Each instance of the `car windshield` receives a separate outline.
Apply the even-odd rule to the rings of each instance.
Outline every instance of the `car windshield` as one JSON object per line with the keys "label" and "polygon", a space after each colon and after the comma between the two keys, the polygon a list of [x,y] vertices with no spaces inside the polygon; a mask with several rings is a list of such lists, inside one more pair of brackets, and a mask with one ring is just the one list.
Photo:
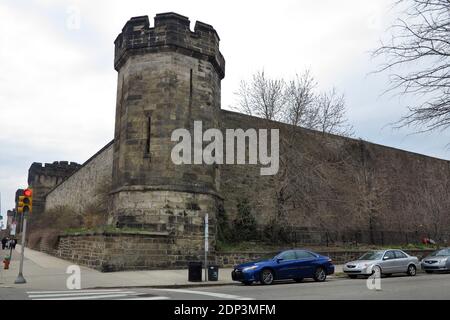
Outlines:
{"label": "car windshield", "polygon": [[378,260],[382,258],[384,252],[382,251],[371,251],[366,253],[357,260]]}
{"label": "car windshield", "polygon": [[432,253],[430,256],[450,256],[450,248],[445,249],[439,250],[438,250]]}

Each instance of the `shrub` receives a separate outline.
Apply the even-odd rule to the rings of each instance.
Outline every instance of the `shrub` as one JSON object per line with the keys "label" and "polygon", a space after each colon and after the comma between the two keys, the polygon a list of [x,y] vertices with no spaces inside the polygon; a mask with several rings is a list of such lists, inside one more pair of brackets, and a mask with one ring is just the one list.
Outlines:
{"label": "shrub", "polygon": [[216,204],[217,220],[217,242],[219,245],[223,243],[226,243],[232,240],[232,234],[227,214],[226,213],[222,202]]}
{"label": "shrub", "polygon": [[233,241],[244,241],[253,240],[257,238],[257,225],[256,220],[253,214],[252,214],[250,205],[248,199],[240,199],[237,204],[237,214],[236,218],[233,222]]}

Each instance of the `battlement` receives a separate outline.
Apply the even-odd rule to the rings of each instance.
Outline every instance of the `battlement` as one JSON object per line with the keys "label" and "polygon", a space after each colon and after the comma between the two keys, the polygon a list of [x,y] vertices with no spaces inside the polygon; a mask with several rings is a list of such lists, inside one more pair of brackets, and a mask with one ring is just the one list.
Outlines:
{"label": "battlement", "polygon": [[225,74],[225,61],[219,50],[219,43],[220,39],[216,31],[211,25],[197,21],[194,27],[194,31],[190,31],[190,21],[187,17],[171,12],[169,13],[157,14],[154,19],[154,27],[151,29],[148,16],[133,17],[127,22],[118,36],[115,41],[115,52],[114,67],[118,71],[130,54],[143,54],[151,52],[176,51],[191,56],[210,61],[222,79]]}
{"label": "battlement", "polygon": [[61,161],[54,161],[56,162],[41,164],[43,163],[33,162],[29,169],[28,179],[28,183],[30,186],[33,180],[35,175],[41,175],[55,177],[60,177],[64,178],[70,175],[81,167],[81,165],[75,162]]}

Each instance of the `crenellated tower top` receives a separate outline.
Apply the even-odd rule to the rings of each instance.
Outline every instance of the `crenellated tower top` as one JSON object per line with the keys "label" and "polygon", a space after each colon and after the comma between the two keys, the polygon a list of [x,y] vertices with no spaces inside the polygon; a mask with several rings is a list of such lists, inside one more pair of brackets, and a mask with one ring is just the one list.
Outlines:
{"label": "crenellated tower top", "polygon": [[211,25],[197,21],[195,24],[194,31],[190,31],[190,20],[186,17],[172,12],[168,13],[157,14],[154,19],[154,27],[151,28],[148,16],[133,17],[127,22],[118,36],[115,41],[115,52],[114,67],[118,71],[126,60],[128,56],[135,54],[143,54],[151,52],[177,51],[186,55],[209,61],[215,68],[221,79],[225,76],[225,61],[219,50],[219,37],[216,31]]}

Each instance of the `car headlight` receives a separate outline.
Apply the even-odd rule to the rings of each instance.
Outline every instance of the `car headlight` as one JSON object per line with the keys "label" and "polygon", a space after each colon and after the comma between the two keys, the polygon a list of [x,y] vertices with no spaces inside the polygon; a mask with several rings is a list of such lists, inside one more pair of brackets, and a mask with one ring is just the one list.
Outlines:
{"label": "car headlight", "polygon": [[362,263],[357,266],[360,268],[366,268],[370,265],[366,263]]}
{"label": "car headlight", "polygon": [[255,266],[247,267],[243,269],[244,273],[246,271],[255,270],[257,268],[256,264]]}

